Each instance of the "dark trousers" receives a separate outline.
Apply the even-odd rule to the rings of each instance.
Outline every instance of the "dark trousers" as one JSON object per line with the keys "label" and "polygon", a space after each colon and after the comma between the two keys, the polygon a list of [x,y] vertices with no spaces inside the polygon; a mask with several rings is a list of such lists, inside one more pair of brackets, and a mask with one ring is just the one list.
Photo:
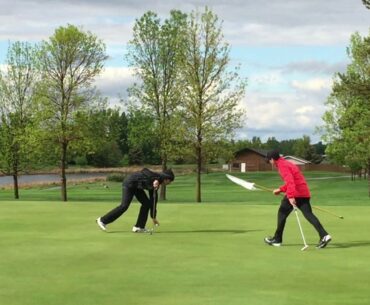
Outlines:
{"label": "dark trousers", "polygon": [[[310,204],[310,198],[295,198],[297,207],[300,209],[307,221],[311,223],[318,233],[321,238],[328,234],[321,224],[317,217],[313,214],[311,205]],[[289,215],[293,210],[293,206],[289,202],[288,198],[285,196],[282,200],[278,211],[277,222],[277,228],[274,236],[276,240],[283,242],[282,241],[283,233],[286,222],[286,220]]]}
{"label": "dark trousers", "polygon": [[124,187],[123,189],[122,200],[120,205],[113,209],[105,215],[101,217],[101,221],[105,224],[111,223],[121,216],[129,207],[132,202],[134,195],[141,204],[141,206],[135,227],[145,228],[148,217],[149,212],[152,205],[152,203],[143,189]]}

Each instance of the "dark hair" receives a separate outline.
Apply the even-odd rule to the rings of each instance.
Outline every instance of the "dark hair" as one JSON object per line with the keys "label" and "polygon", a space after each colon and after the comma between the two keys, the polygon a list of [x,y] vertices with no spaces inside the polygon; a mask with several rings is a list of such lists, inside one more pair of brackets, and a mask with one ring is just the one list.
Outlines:
{"label": "dark hair", "polygon": [[163,176],[164,179],[168,179],[172,181],[174,181],[175,177],[174,173],[173,173],[172,169],[167,169],[162,172]]}
{"label": "dark hair", "polygon": [[280,154],[278,150],[276,149],[269,151],[266,156],[266,161],[268,164],[271,159],[278,160],[280,158]]}

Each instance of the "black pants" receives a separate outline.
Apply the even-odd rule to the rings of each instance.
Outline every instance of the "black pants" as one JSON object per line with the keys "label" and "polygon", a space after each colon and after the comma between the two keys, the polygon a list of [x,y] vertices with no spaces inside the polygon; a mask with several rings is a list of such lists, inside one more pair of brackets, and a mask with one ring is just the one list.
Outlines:
{"label": "black pants", "polygon": [[141,204],[141,206],[135,227],[145,228],[148,217],[149,212],[152,206],[153,201],[149,199],[147,195],[143,189],[134,188],[126,187],[126,185],[123,189],[122,200],[120,205],[113,209],[105,215],[101,217],[101,221],[105,224],[111,223],[121,216],[129,207],[132,202],[134,195]]}
{"label": "black pants", "polygon": [[[311,205],[310,204],[310,198],[295,198],[297,207],[300,209],[306,219],[311,223],[318,233],[321,238],[328,234],[321,224],[317,217],[313,214]],[[293,207],[290,203],[286,195],[282,200],[278,211],[277,222],[277,228],[274,236],[276,240],[282,242],[283,233],[287,218],[292,211],[293,211]]]}

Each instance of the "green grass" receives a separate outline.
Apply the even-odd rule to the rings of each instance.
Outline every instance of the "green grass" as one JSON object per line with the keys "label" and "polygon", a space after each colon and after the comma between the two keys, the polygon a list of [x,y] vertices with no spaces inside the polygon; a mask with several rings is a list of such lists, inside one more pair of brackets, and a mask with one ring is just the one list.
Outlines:
{"label": "green grass", "polygon": [[[275,228],[276,212],[279,198],[264,192],[248,192],[230,183],[220,174],[204,175],[203,204],[194,204],[194,176],[181,176],[169,187],[168,202],[159,204],[159,218],[161,225],[153,235],[129,233],[140,207],[135,201],[125,215],[109,226],[109,233],[101,232],[95,224],[95,218],[113,208],[120,199],[120,185],[112,183],[107,190],[100,183],[74,186],[69,189],[70,203],[60,203],[58,190],[34,189],[21,191],[22,201],[11,200],[11,191],[1,191],[0,216],[1,247],[0,272],[0,303],[10,305],[137,305],[141,304],[162,305],[306,305],[349,305],[369,304],[370,294],[368,289],[370,246],[368,231],[370,208],[366,181],[353,182],[343,178],[328,180],[308,180],[317,204],[346,218],[341,220],[321,212],[316,213],[334,239],[325,250],[315,250],[318,237],[313,228],[300,216],[309,247],[305,252],[300,251],[303,245],[294,215],[289,216],[284,237],[284,246],[278,248],[266,246],[262,237],[272,234]],[[281,183],[276,173],[254,173],[239,176],[273,188]],[[328,174],[308,173],[307,178],[324,177]]]}

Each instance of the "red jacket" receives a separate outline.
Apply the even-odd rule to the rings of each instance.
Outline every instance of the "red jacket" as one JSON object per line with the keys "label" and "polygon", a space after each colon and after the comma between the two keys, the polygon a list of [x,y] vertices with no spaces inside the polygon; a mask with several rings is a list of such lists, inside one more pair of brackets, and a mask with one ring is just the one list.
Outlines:
{"label": "red jacket", "polygon": [[306,198],[310,198],[310,192],[307,184],[304,177],[296,165],[288,161],[283,158],[280,158],[274,162],[278,170],[281,177],[285,183],[283,186],[280,186],[280,191],[285,192],[288,198],[296,198],[301,197]]}

